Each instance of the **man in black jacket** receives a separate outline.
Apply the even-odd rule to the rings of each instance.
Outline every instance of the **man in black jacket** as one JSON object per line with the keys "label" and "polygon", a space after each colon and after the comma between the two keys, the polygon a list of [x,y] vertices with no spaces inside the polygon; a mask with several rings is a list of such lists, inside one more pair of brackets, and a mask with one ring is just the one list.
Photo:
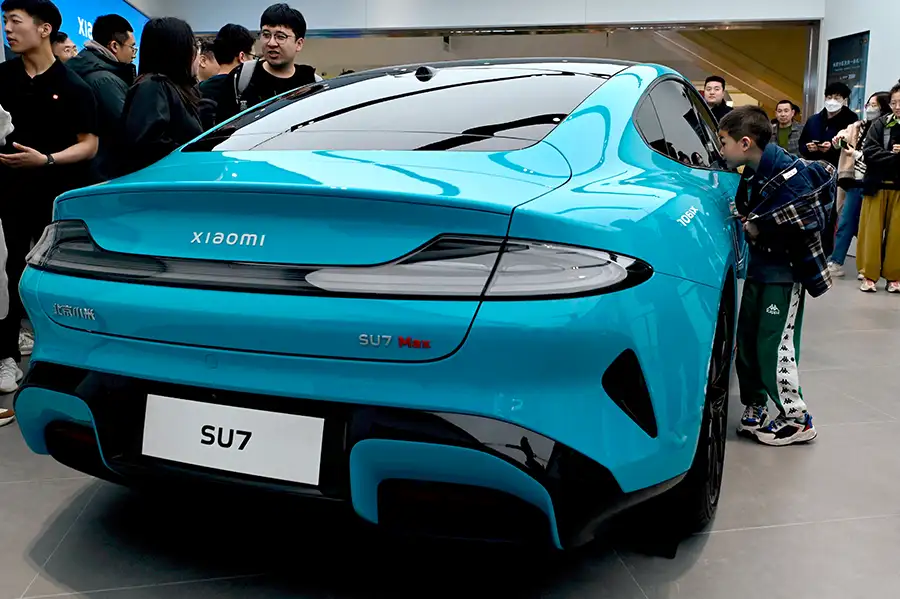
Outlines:
{"label": "man in black jacket", "polygon": [[714,116],[719,122],[725,116],[734,109],[727,104],[725,99],[726,91],[726,80],[720,76],[715,75],[707,78],[705,82],[704,96]]}
{"label": "man in black jacket", "polygon": [[[300,11],[282,3],[271,6],[263,13],[260,23],[263,60],[245,63],[233,71],[229,77],[229,89],[236,93],[224,95],[219,102],[217,122],[221,123],[250,107],[297,88],[320,80],[311,66],[295,64],[296,55],[303,49],[307,27],[306,20]],[[246,73],[251,69],[247,87],[243,89],[241,74]]]}
{"label": "man in black jacket", "polygon": [[20,334],[20,323],[25,314],[17,289],[32,242],[39,238],[51,220],[54,199],[61,194],[90,182],[88,165],[97,152],[96,102],[90,89],[77,75],[56,59],[52,51],[51,36],[61,27],[62,17],[57,7],[49,0],[1,0],[0,5],[7,40],[18,58],[0,63],[0,105],[9,112],[14,130],[0,149],[0,218],[8,249],[7,274],[9,278],[10,315],[0,322],[0,393],[14,393],[23,375],[17,364],[23,354],[29,354],[34,344],[28,335]]}
{"label": "man in black jacket", "polygon": [[133,63],[137,53],[133,28],[124,17],[113,14],[97,17],[93,29],[93,40],[86,43],[84,49],[66,65],[80,76],[93,91],[98,107],[98,122],[100,141],[100,148],[93,165],[96,180],[106,180],[112,177],[113,168],[109,163],[111,159],[110,150],[112,142],[118,130],[127,93],[135,80],[135,67]]}
{"label": "man in black jacket", "polygon": [[[827,86],[825,92],[825,106],[823,110],[809,118],[801,133],[799,143],[800,154],[804,159],[825,161],[837,167],[840,157],[840,149],[833,146],[832,141],[838,133],[859,120],[858,115],[847,107],[851,92],[848,86],[838,81]],[[823,245],[827,256],[830,256],[834,249],[835,236],[837,217],[835,204],[830,215],[827,229],[823,236]]]}
{"label": "man in black jacket", "polygon": [[234,81],[229,77],[232,72],[245,62],[258,59],[253,53],[253,47],[256,40],[248,29],[238,24],[226,24],[218,33],[212,45],[212,51],[218,66],[217,73],[200,84],[200,90],[203,97],[214,101],[218,104],[224,104],[234,103],[235,99]]}
{"label": "man in black jacket", "polygon": [[825,106],[822,111],[809,118],[801,134],[799,143],[801,157],[811,160],[824,160],[837,167],[840,157],[840,149],[832,146],[832,141],[838,133],[859,120],[859,116],[847,107],[847,103],[851,95],[851,91],[848,86],[839,82],[829,84],[825,91]]}

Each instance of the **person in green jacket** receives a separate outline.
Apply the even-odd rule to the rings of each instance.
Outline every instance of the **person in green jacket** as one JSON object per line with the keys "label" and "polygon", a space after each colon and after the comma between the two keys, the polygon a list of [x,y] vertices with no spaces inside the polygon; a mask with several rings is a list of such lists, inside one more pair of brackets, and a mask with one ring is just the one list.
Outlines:
{"label": "person in green jacket", "polygon": [[136,77],[134,61],[138,51],[132,25],[121,15],[112,14],[98,17],[94,24],[92,34],[93,40],[87,42],[81,52],[67,63],[68,67],[81,77],[93,91],[98,107],[98,121],[100,144],[98,153],[92,165],[95,179],[101,181],[110,179],[114,170],[110,164],[111,156],[111,147],[119,128],[126,96]]}

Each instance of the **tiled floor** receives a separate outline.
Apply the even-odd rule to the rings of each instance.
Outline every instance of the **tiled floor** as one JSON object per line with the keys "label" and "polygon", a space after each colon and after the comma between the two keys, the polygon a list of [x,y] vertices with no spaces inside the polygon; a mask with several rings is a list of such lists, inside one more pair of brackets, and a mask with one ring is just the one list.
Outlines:
{"label": "tiled floor", "polygon": [[[360,528],[343,514],[233,504],[207,504],[176,497],[144,497],[79,475],[27,451],[15,426],[0,429],[0,599],[71,596],[122,599],[234,597],[262,599],[289,597],[323,598],[473,596],[615,599],[702,598],[843,599],[895,596],[900,588],[900,436],[896,421],[900,416],[900,298],[881,293],[864,297],[848,279],[822,299],[809,302],[803,345],[804,387],[821,436],[812,446],[774,449],[731,438],[721,508],[711,531],[684,542],[674,559],[650,557],[622,549],[595,546],[571,555],[552,555],[493,547],[393,541]],[[739,409],[733,397],[732,420]]]}

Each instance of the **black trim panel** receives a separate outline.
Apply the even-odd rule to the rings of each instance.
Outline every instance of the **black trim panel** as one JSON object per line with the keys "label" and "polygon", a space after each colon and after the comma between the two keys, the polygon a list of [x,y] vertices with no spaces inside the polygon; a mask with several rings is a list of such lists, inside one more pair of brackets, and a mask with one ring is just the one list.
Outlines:
{"label": "black trim panel", "polygon": [[[42,239],[28,257],[29,266],[49,273],[80,278],[141,285],[276,295],[417,301],[527,301],[568,299],[615,293],[638,285],[650,279],[654,272],[649,265],[637,259],[626,269],[628,274],[622,281],[605,287],[572,293],[529,295],[486,295],[503,255],[526,243],[566,246],[555,242],[480,236],[439,235],[403,256],[389,262],[355,266],[303,265],[152,256],[117,252],[104,249],[93,239],[86,224],[79,220],[63,220],[54,222],[56,236],[51,240]],[[334,291],[312,284],[308,278],[319,273],[363,271],[370,277],[375,276],[379,268],[411,266],[423,262],[439,263],[465,257],[476,258],[483,256],[491,261],[490,269],[484,271],[484,277],[465,293],[454,293],[452,289],[462,283],[452,275],[461,273],[450,265],[447,270],[446,290],[440,289],[428,294],[381,291]],[[603,252],[614,260],[620,257],[617,253],[585,247],[586,251]],[[382,287],[388,287],[389,277],[385,277]],[[434,279],[426,284],[436,285]]]}
{"label": "black trim panel", "polygon": [[[565,547],[588,543],[601,523],[622,510],[672,487],[680,478],[637,493],[625,494],[608,469],[564,444],[513,424],[479,416],[325,402],[298,398],[273,397],[182,386],[94,372],[42,362],[34,363],[16,399],[28,388],[40,388],[79,397],[91,408],[106,461],[114,471],[113,478],[130,484],[157,481],[202,484],[212,483],[344,502],[350,501],[349,458],[354,444],[367,439],[385,439],[455,446],[481,451],[509,463],[530,476],[547,490],[554,505],[560,537]],[[141,455],[143,424],[147,393],[216,404],[325,418],[326,422],[320,484],[315,487],[177,464]],[[83,444],[96,443],[92,434],[69,434],[65,443],[49,436],[80,426],[69,423],[52,423],[48,428],[48,446],[56,448],[55,459],[88,473],[96,469],[97,461],[81,466],[72,462],[77,456],[71,440],[81,438]]]}

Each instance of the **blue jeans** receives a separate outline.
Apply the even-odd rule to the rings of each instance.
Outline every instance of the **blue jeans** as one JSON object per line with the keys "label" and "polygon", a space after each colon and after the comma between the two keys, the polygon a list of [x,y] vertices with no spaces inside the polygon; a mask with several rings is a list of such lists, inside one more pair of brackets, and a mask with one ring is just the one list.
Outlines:
{"label": "blue jeans", "polygon": [[858,233],[863,196],[863,189],[852,189],[846,191],[844,204],[839,218],[839,222],[835,239],[834,249],[830,260],[836,264],[843,266],[852,240]]}

